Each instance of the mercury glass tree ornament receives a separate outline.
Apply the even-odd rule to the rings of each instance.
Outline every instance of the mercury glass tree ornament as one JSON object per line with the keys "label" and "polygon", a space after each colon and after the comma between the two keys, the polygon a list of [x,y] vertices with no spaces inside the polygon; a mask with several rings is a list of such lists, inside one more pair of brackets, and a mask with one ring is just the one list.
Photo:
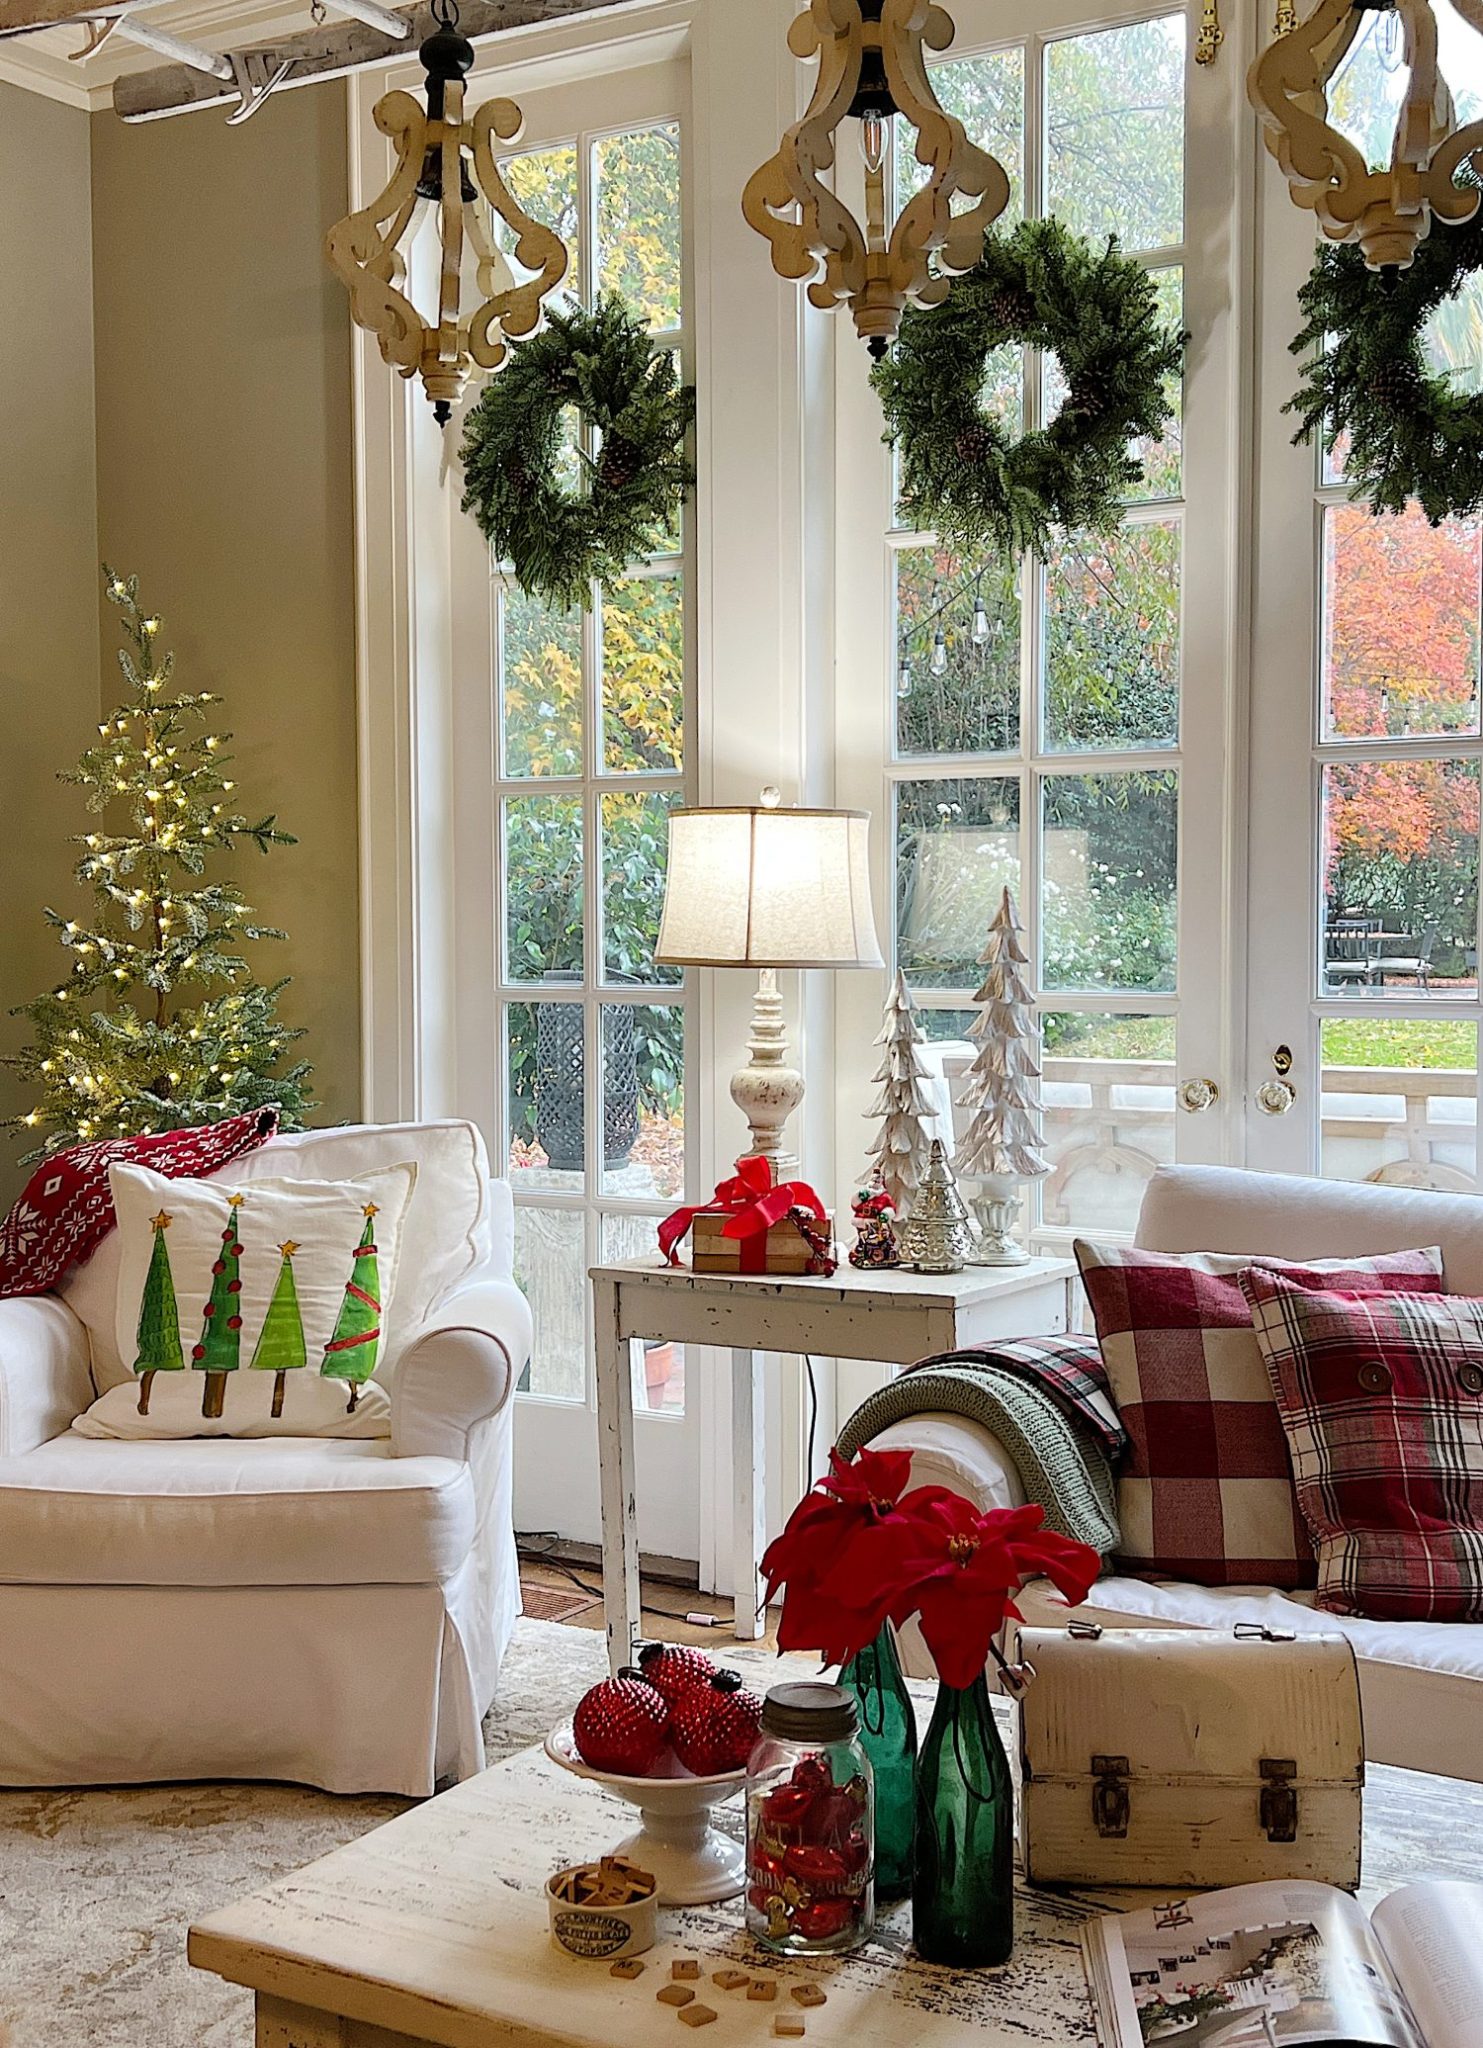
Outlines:
{"label": "mercury glass tree ornament", "polygon": [[[950,15],[934,0],[811,0],[789,30],[789,47],[800,61],[818,59],[818,73],[807,113],[787,131],[780,148],[749,180],[743,196],[744,218],[771,244],[773,267],[784,278],[809,282],[810,303],[828,311],[846,303],[873,356],[883,358],[907,304],[932,307],[943,302],[950,277],[970,270],[981,256],[985,233],[1009,203],[1010,186],[1002,165],[970,140],[962,123],[940,105],[930,80],[926,58],[949,47],[956,33]],[[885,185],[887,121],[898,114],[916,131],[915,156],[926,180],[892,221]],[[864,226],[822,176],[835,167],[838,130],[847,119],[859,121],[866,190]],[[978,202],[955,214],[954,197]]]}
{"label": "mercury glass tree ornament", "polygon": [[[1369,268],[1408,267],[1435,217],[1450,224],[1471,219],[1479,206],[1478,186],[1457,181],[1457,172],[1483,141],[1483,121],[1457,126],[1453,98],[1438,63],[1438,32],[1433,0],[1319,0],[1305,19],[1280,30],[1250,68],[1247,93],[1263,124],[1265,144],[1287,177],[1295,204],[1314,213],[1322,233],[1332,241],[1358,244]],[[1330,121],[1329,87],[1377,11],[1391,11],[1400,24],[1405,88],[1397,113],[1389,164],[1372,170],[1362,149]],[[1483,31],[1483,13],[1474,0],[1460,0],[1457,11],[1473,31]]]}
{"label": "mercury glass tree ornament", "polygon": [[[508,98],[493,98],[465,119],[465,79],[474,61],[473,45],[459,33],[457,0],[431,0],[437,27],[418,52],[427,76],[425,113],[411,93],[395,90],[378,100],[372,118],[396,150],[397,166],[384,190],[372,203],[335,224],[326,235],[326,260],[349,289],[352,318],[377,339],[383,359],[406,379],[419,374],[439,424],[446,424],[474,366],[492,372],[505,363],[510,339],[529,336],[540,324],[544,303],[566,275],[570,256],[557,235],[523,211],[500,175],[492,143],[516,141],[524,125],[520,109]],[[517,283],[507,258],[490,234],[489,209],[504,221],[528,281]],[[423,247],[420,230],[430,219],[436,231]],[[465,311],[465,294],[472,288],[478,300]]]}
{"label": "mercury glass tree ornament", "polygon": [[926,1175],[916,1192],[911,1211],[900,1237],[901,1265],[924,1273],[953,1273],[963,1271],[974,1248],[972,1224],[949,1165],[942,1140],[932,1140]]}

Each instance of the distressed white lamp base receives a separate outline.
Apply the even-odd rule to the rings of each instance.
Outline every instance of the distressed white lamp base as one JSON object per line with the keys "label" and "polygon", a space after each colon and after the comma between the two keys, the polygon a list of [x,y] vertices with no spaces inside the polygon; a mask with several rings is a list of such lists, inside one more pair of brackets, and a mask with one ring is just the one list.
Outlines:
{"label": "distressed white lamp base", "polygon": [[750,1134],[749,1151],[769,1159],[775,1184],[791,1178],[799,1165],[796,1156],[784,1149],[784,1130],[789,1118],[802,1102],[805,1090],[803,1075],[789,1062],[786,1031],[775,969],[761,969],[753,1012],[748,1064],[736,1072],[730,1083],[731,1098],[747,1119]]}
{"label": "distressed white lamp base", "polygon": [[552,1760],[579,1777],[585,1777],[640,1810],[640,1825],[610,1852],[626,1857],[658,1879],[658,1904],[672,1906],[717,1903],[737,1896],[744,1889],[745,1847],[715,1827],[712,1809],[740,1792],[746,1776],[741,1772],[703,1778],[686,1775],[645,1778],[612,1775],[592,1769],[577,1755],[570,1722],[558,1727],[547,1740],[546,1751]]}
{"label": "distressed white lamp base", "polygon": [[1017,1183],[1005,1177],[981,1180],[971,1197],[971,1205],[979,1230],[978,1243],[968,1259],[971,1266],[999,1268],[1023,1265],[1030,1263],[1030,1252],[1011,1234],[1021,1206]]}

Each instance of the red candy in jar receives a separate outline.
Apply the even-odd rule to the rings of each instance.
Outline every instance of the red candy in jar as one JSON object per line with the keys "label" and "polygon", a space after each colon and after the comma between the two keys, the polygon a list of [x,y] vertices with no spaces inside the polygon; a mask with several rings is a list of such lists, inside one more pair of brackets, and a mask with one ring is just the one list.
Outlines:
{"label": "red candy in jar", "polygon": [[817,1682],[778,1686],[766,1696],[758,1741],[748,1764],[746,1925],[756,1940],[780,1954],[842,1953],[860,1945],[874,1929],[873,1796],[870,1766],[860,1745],[858,1703],[841,1688]]}

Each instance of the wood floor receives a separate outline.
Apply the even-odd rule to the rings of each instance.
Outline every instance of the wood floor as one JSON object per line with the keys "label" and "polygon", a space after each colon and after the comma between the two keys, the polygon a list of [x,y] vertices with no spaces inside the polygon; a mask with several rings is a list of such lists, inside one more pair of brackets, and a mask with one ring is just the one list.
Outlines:
{"label": "wood floor", "polygon": [[[724,1663],[727,1646],[731,1643],[731,1601],[702,1594],[693,1588],[646,1576],[641,1580],[645,1633],[667,1641],[699,1645]],[[601,1630],[605,1624],[600,1594],[579,1588],[568,1573],[553,1563],[522,1558],[519,1571],[528,1614],[579,1628]],[[706,1628],[677,1618],[691,1612],[713,1614],[721,1618],[721,1627]],[[588,1588],[597,1588],[601,1579],[596,1567],[578,1566],[572,1568]],[[770,1617],[764,1643],[776,1647],[776,1615]]]}

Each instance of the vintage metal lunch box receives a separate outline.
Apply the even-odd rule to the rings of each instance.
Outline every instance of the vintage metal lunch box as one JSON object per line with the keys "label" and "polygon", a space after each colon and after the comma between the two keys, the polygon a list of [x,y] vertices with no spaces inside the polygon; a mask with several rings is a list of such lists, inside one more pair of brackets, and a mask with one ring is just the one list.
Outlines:
{"label": "vintage metal lunch box", "polygon": [[1023,1628],[1018,1637],[1023,1854],[1031,1882],[1201,1888],[1275,1879],[1313,1880],[1353,1889],[1360,1879],[1364,1749],[1357,1665],[1351,1644],[1340,1634],[1294,1636],[1245,1625],[1228,1634],[1190,1630],[1120,1630],[1076,1621],[1064,1630]]}

